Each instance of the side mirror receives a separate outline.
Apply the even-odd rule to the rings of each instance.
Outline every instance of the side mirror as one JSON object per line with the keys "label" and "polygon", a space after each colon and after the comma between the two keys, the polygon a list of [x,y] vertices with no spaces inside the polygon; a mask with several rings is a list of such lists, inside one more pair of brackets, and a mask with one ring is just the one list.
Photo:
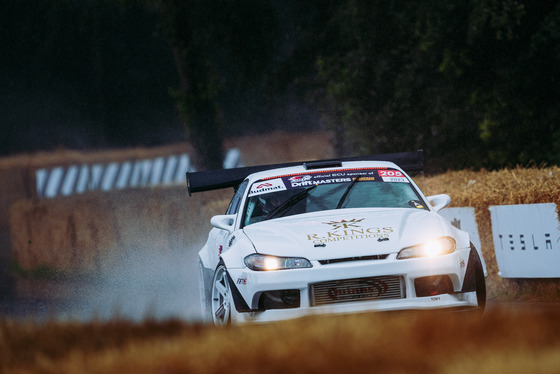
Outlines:
{"label": "side mirror", "polygon": [[438,212],[446,207],[450,204],[451,200],[450,196],[446,194],[437,194],[439,195],[427,196],[428,200],[431,204],[436,212]]}
{"label": "side mirror", "polygon": [[236,215],[216,215],[211,218],[210,222],[213,227],[231,232],[233,231],[235,220]]}

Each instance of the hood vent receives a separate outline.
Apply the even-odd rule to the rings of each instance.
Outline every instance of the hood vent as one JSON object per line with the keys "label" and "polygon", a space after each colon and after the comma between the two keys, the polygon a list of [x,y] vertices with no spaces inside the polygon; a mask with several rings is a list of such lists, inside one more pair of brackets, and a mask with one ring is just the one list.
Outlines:
{"label": "hood vent", "polygon": [[383,254],[385,255],[375,255],[363,256],[353,257],[334,259],[323,260],[319,260],[320,265],[326,265],[344,262],[361,261],[382,260],[386,259],[389,255],[387,254]]}

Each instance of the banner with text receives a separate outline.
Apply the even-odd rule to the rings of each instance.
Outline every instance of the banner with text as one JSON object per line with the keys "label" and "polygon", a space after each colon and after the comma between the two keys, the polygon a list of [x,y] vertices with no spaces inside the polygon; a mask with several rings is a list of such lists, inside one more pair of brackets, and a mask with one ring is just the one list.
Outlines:
{"label": "banner with text", "polygon": [[504,278],[553,278],[560,277],[560,231],[556,204],[551,203],[533,204],[490,206],[492,229],[497,265],[499,269],[498,275]]}

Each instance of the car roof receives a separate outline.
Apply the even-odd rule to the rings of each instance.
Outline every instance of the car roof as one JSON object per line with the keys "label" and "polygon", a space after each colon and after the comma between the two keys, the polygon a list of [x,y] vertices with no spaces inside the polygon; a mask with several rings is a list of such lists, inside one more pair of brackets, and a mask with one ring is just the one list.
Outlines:
{"label": "car roof", "polygon": [[340,166],[330,167],[309,168],[304,165],[300,165],[296,166],[279,168],[258,172],[251,174],[247,177],[250,182],[259,180],[291,175],[308,174],[316,173],[339,172],[351,169],[373,168],[380,169],[393,168],[399,170],[403,170],[394,163],[383,161],[348,161],[340,163]]}
{"label": "car roof", "polygon": [[187,186],[189,195],[194,192],[200,192],[231,187],[235,188],[250,175],[275,170],[275,171],[267,175],[273,175],[286,168],[287,170],[280,172],[286,172],[290,170],[306,172],[312,169],[335,167],[340,167],[342,163],[353,162],[365,162],[370,168],[372,162],[377,163],[389,162],[393,163],[391,167],[400,166],[401,170],[423,172],[424,159],[422,149],[414,152],[406,152],[344,158],[314,161],[284,163],[284,164],[263,165],[210,171],[190,172],[186,172]]}

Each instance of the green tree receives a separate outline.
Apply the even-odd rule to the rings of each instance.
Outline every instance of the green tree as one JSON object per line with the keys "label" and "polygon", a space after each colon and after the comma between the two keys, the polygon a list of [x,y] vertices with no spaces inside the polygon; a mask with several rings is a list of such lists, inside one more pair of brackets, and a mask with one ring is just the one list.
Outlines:
{"label": "green tree", "polygon": [[483,45],[483,53],[472,53],[475,66],[484,66],[486,58],[492,62],[486,64],[489,73],[485,80],[481,79],[476,80],[478,89],[472,89],[474,100],[482,109],[484,116],[479,125],[481,138],[487,152],[488,165],[495,166],[517,163],[526,164],[531,161],[538,163],[560,163],[560,130],[557,125],[560,118],[560,56],[559,52],[560,40],[560,4],[552,2],[526,1],[522,2],[506,1],[493,3],[489,1],[484,6],[489,10],[485,18],[473,21],[476,32],[471,33],[472,45]]}

